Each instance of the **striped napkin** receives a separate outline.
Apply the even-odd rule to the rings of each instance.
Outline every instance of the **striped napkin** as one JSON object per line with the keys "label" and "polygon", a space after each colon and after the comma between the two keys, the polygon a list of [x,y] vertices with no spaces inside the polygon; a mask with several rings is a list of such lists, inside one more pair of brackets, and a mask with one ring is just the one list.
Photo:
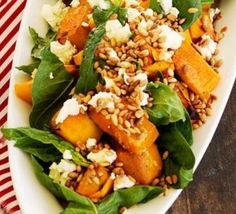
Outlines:
{"label": "striped napkin", "polygon": [[[0,0],[0,128],[6,123],[7,119],[8,90],[9,86],[9,81],[12,64],[13,56],[17,37],[24,8],[27,0]],[[7,144],[3,137],[2,137],[0,132],[0,213],[9,214],[15,214],[20,212],[20,208],[17,201],[14,191],[10,173]]]}

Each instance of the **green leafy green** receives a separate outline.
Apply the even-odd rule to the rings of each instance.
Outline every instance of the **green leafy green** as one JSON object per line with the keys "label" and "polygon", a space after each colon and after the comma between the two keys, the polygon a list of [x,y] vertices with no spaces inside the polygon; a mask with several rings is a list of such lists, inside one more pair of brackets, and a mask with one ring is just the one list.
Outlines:
{"label": "green leafy green", "polygon": [[119,6],[116,12],[118,16],[118,19],[122,25],[125,25],[127,13],[127,9],[125,8],[121,8]]}
{"label": "green leafy green", "polygon": [[103,10],[99,7],[95,7],[94,10],[93,15],[93,19],[95,23],[96,27],[97,26],[106,22],[109,18],[117,9],[118,8],[114,6],[110,6],[112,7],[106,10]]}
{"label": "green leafy green", "polygon": [[89,34],[89,37],[85,48],[83,52],[83,58],[82,62],[80,66],[80,77],[76,85],[76,93],[85,93],[95,88],[97,84],[99,76],[96,72],[93,67],[94,57],[94,53],[97,46],[101,39],[105,33],[105,25],[104,23],[99,25],[96,29]]}
{"label": "green leafy green", "polygon": [[[48,50],[44,50],[42,54],[42,60],[38,68],[33,84],[32,92],[33,106],[32,111],[30,115],[30,125],[35,128],[46,129],[48,128],[48,123],[52,116],[58,109],[61,103],[65,100],[68,95],[74,84],[74,79],[73,75],[66,71],[62,62],[52,53]],[[49,79],[51,74],[53,75],[53,79]]]}
{"label": "green leafy green", "polygon": [[162,13],[163,13],[162,7],[161,7],[160,3],[156,0],[150,0],[150,3],[149,8],[150,8],[154,11],[161,14]]}
{"label": "green leafy green", "polygon": [[146,186],[138,185],[127,189],[121,189],[114,192],[110,195],[105,198],[104,200],[99,203],[97,207],[98,211],[99,214],[105,214],[103,213],[110,214],[117,214],[120,207],[130,207],[138,203],[144,203],[152,199],[157,196],[163,192],[163,189],[155,186]]}
{"label": "green leafy green", "polygon": [[[180,18],[184,18],[187,20],[182,24],[182,28],[185,30],[189,28],[195,21],[199,16],[200,18],[202,7],[201,0],[186,0],[182,1],[178,0],[173,0],[173,6],[177,8],[179,11],[180,12],[179,15]],[[190,13],[188,12],[189,8],[196,8],[199,10],[195,13]]]}
{"label": "green leafy green", "polygon": [[176,92],[166,85],[162,83],[149,83],[147,86],[147,91],[148,89],[151,93],[153,98],[154,98],[153,105],[151,108],[146,108],[146,110],[148,114],[150,119],[154,124],[159,125],[166,125],[170,123],[176,122],[180,120],[185,120],[185,115],[183,106]]}
{"label": "green leafy green", "polygon": [[178,177],[178,181],[177,184],[174,185],[175,188],[185,188],[193,179],[193,170],[191,169],[186,169],[176,164],[175,163],[171,158],[167,158],[169,159],[165,160],[164,167],[165,174],[166,176],[171,175],[176,175]]}
{"label": "green leafy green", "polygon": [[190,146],[191,145],[193,144],[193,136],[192,123],[189,115],[186,109],[184,109],[185,113],[185,119],[186,117],[185,121],[181,120],[175,123],[175,125],[178,130],[184,137]]}
{"label": "green leafy green", "polygon": [[160,136],[158,140],[158,145],[160,149],[166,150],[169,152],[169,156],[179,165],[185,167],[183,168],[189,169],[193,168],[195,162],[195,158],[193,153],[189,145],[184,137],[180,132],[175,126],[176,125],[172,124],[170,125],[165,127],[161,127],[159,128],[160,132]]}
{"label": "green leafy green", "polygon": [[[35,142],[39,144],[39,143],[47,145],[52,145],[62,154],[65,150],[69,150],[72,154],[72,158],[74,162],[83,166],[87,166],[90,164],[89,163],[79,152],[75,151],[74,146],[67,142],[62,139],[56,135],[53,134],[48,131],[38,130],[40,129],[31,128],[25,127],[27,128],[6,128],[2,129],[4,136],[8,139],[14,140],[19,144],[17,145],[22,144],[23,137],[24,138],[29,138],[28,143],[32,143]],[[18,143],[18,142],[19,138],[21,142],[21,143]],[[33,147],[33,145],[30,146]]]}
{"label": "green leafy green", "polygon": [[204,4],[214,4],[214,0],[201,0],[201,3]]}
{"label": "green leafy green", "polygon": [[22,71],[30,75],[31,75],[34,70],[34,69],[38,68],[39,65],[41,61],[38,59],[33,58],[33,59],[32,63],[28,64],[29,65],[24,65],[16,67],[17,69]]}
{"label": "green leafy green", "polygon": [[45,38],[40,37],[36,31],[33,28],[29,27],[29,32],[34,43],[34,47],[32,48],[31,55],[32,57],[40,59],[42,58],[42,51],[50,46],[50,42],[54,40],[56,33],[51,30],[48,31]]}
{"label": "green leafy green", "polygon": [[[34,169],[36,176],[42,185],[43,185],[56,196],[59,198],[66,200],[67,202],[71,202],[76,203],[77,207],[77,212],[74,213],[76,213],[96,214],[97,214],[96,206],[94,204],[91,200],[85,197],[80,195],[74,191],[62,185],[53,182],[53,181],[49,176],[45,174],[43,168],[33,156],[32,157],[32,161]],[[69,212],[64,212],[64,213],[68,213]],[[71,214],[74,212],[69,213]]]}

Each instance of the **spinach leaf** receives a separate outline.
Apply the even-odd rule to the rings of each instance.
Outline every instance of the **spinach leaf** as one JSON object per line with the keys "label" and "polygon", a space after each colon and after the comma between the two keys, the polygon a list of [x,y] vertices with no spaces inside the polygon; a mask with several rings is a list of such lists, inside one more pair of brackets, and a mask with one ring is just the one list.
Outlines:
{"label": "spinach leaf", "polygon": [[81,202],[80,204],[78,203],[74,203],[73,202],[69,203],[69,204],[62,213],[63,214],[95,214],[95,213],[97,214],[97,209],[92,209],[94,210],[89,209],[88,211],[87,207],[81,206]]}
{"label": "spinach leaf", "polygon": [[[198,17],[200,17],[202,9],[201,4],[201,0],[186,0],[182,1],[178,0],[173,0],[173,6],[177,8],[179,11],[180,12],[179,15],[180,18],[186,18],[186,21],[182,24],[182,28],[185,30],[189,28],[195,21]],[[199,10],[195,13],[190,13],[188,12],[189,8],[196,8]]]}
{"label": "spinach leaf", "polygon": [[164,167],[165,172],[164,172],[166,176],[171,175],[176,175],[178,178],[178,183],[173,186],[178,189],[181,188],[185,188],[193,179],[193,170],[191,169],[186,169],[176,164],[175,163],[171,158],[167,158],[169,159],[165,160]]}
{"label": "spinach leaf", "polygon": [[114,192],[99,203],[97,207],[98,211],[99,214],[105,214],[103,213],[110,214],[117,214],[120,207],[130,207],[138,203],[144,203],[152,199],[157,196],[163,192],[163,189],[159,187],[153,186],[146,186],[139,185],[126,189],[121,189]]}
{"label": "spinach leaf", "polygon": [[105,23],[101,24],[94,30],[89,34],[89,37],[85,48],[83,52],[83,58],[82,62],[80,66],[80,77],[76,85],[76,93],[85,93],[89,91],[90,90],[95,89],[98,81],[99,75],[95,72],[93,67],[94,57],[95,50],[98,44],[105,33]]}
{"label": "spinach leaf", "polygon": [[162,12],[163,14],[163,11],[161,6],[159,2],[157,1],[159,0],[150,0],[150,3],[149,8],[150,8],[154,11],[161,14]]}
{"label": "spinach leaf", "polygon": [[175,123],[176,128],[177,128],[186,140],[189,145],[192,145],[193,143],[193,133],[191,120],[189,115],[186,109],[184,109],[185,113],[185,119],[186,117],[185,121],[181,120]]}
{"label": "spinach leaf", "polygon": [[99,7],[95,7],[94,10],[93,15],[93,19],[95,23],[96,27],[97,26],[106,22],[113,13],[116,12],[117,8],[118,7],[112,6],[110,6],[112,7],[106,10],[103,10]]}
{"label": "spinach leaf", "polygon": [[160,149],[167,150],[169,153],[169,157],[177,164],[187,169],[192,169],[195,163],[195,158],[193,153],[189,145],[184,137],[180,132],[175,126],[176,125],[172,124],[171,125],[164,127],[159,127],[160,132],[160,136],[158,140],[158,145]]}
{"label": "spinach leaf", "polygon": [[[68,94],[72,88],[74,84],[74,79],[73,75],[67,72],[64,67],[63,63],[52,53],[48,50],[44,50],[42,53],[42,60],[38,68],[33,84],[32,92],[33,106],[32,111],[30,115],[30,125],[35,128],[46,129],[50,120],[54,113],[58,110],[58,106],[65,100]],[[51,72],[55,78],[52,79],[49,78]]]}
{"label": "spinach leaf", "polygon": [[78,208],[76,213],[96,214],[97,214],[96,206],[94,204],[91,200],[85,197],[80,195],[72,190],[62,185],[53,182],[53,181],[49,176],[44,173],[43,168],[33,156],[32,157],[32,161],[34,169],[36,176],[42,185],[44,186],[57,197],[65,200],[68,202],[72,202],[76,203]]}
{"label": "spinach leaf", "polygon": [[38,68],[39,65],[41,61],[38,59],[33,58],[33,59],[32,63],[28,64],[29,65],[24,65],[16,67],[17,69],[22,71],[30,75],[31,75],[34,70],[34,69]]}
{"label": "spinach leaf", "polygon": [[159,125],[166,125],[170,123],[176,122],[180,120],[185,120],[185,115],[183,106],[178,96],[175,91],[174,91],[169,87],[162,83],[149,83],[147,86],[147,91],[148,89],[151,93],[153,98],[154,98],[153,105],[151,108],[146,108],[146,110],[148,114],[150,119],[154,124]]}
{"label": "spinach leaf", "polygon": [[125,8],[120,8],[120,6],[117,10],[117,12],[116,12],[118,16],[118,19],[122,25],[125,25],[127,14],[127,9]]}
{"label": "spinach leaf", "polygon": [[214,4],[214,0],[201,0],[201,3],[204,4]]}
{"label": "spinach leaf", "polygon": [[51,30],[48,31],[45,38],[40,37],[36,31],[33,28],[29,27],[29,32],[34,43],[34,46],[31,51],[31,56],[35,58],[42,59],[42,51],[50,46],[50,42],[54,40],[56,33]]}
{"label": "spinach leaf", "polygon": [[[23,138],[27,138],[31,140],[27,142],[33,144],[31,143],[35,142],[38,144],[51,145],[55,148],[61,153],[62,153],[66,150],[70,151],[72,155],[72,158],[74,162],[83,166],[87,166],[90,164],[89,163],[79,152],[75,151],[74,146],[66,141],[65,141],[59,137],[53,134],[48,131],[45,131],[33,128],[27,128],[8,128],[2,129],[4,136],[8,139],[18,141],[20,139],[21,143]],[[33,145],[30,146],[33,147]],[[57,152],[56,155],[58,154]]]}

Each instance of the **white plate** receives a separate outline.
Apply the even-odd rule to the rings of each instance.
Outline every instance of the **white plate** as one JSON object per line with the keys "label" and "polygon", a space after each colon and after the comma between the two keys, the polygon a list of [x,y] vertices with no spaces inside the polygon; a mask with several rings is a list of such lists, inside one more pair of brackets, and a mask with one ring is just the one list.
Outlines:
{"label": "white plate", "polygon": [[[194,143],[192,148],[196,158],[196,163],[194,169],[196,169],[212,138],[223,112],[232,88],[236,75],[236,62],[235,58],[236,42],[236,21],[235,17],[236,5],[236,1],[232,0],[226,0],[220,7],[224,15],[220,23],[221,26],[228,26],[229,30],[220,45],[220,56],[225,61],[220,71],[221,77],[221,81],[214,92],[219,99],[213,104],[214,115],[209,118],[206,125],[194,132]],[[20,65],[30,63],[30,52],[32,45],[31,39],[28,34],[28,26],[32,26],[43,35],[46,33],[47,27],[40,15],[41,6],[45,3],[51,3],[55,0],[42,0],[36,1],[32,0],[28,0],[25,10],[19,34],[16,48],[10,85],[9,103],[8,112],[8,127],[12,127],[27,126],[30,107],[25,103],[16,97],[14,93],[14,87],[15,83],[23,81],[28,77],[17,70],[13,67]],[[40,185],[35,176],[29,158],[26,154],[14,147],[9,142],[9,154],[11,171],[15,190],[21,209],[24,214],[58,214],[62,209],[53,195],[49,193],[47,189]],[[143,213],[154,214],[158,214],[165,213],[181,192],[180,190],[171,190],[166,197],[160,196],[145,204],[136,206],[130,209],[128,213],[139,214]]]}

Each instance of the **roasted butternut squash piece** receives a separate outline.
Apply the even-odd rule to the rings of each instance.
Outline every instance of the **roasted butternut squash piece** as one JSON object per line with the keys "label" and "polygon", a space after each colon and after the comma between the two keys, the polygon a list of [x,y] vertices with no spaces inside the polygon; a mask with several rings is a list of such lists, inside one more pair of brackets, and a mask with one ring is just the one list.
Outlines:
{"label": "roasted butternut squash piece", "polygon": [[103,186],[102,189],[95,193],[90,196],[90,198],[97,201],[98,200],[103,198],[111,192],[113,186],[114,180],[111,178],[109,178]]}
{"label": "roasted butternut squash piece", "polygon": [[191,38],[193,42],[197,42],[205,32],[202,27],[202,22],[200,18],[199,18],[190,26],[189,30],[191,37]]}
{"label": "roasted butternut squash piece", "polygon": [[150,0],[140,0],[139,3],[140,1],[140,6],[144,8],[144,9],[148,9],[150,4]]}
{"label": "roasted butternut squash piece", "polygon": [[103,186],[109,178],[110,175],[109,175],[108,171],[104,167],[99,165],[97,168],[93,169],[87,168],[87,169],[75,191],[82,195],[89,197],[94,194],[98,192]]}
{"label": "roasted butternut squash piece", "polygon": [[82,26],[82,22],[87,22],[88,20],[87,16],[89,12],[89,9],[87,5],[81,5],[81,6],[74,8],[70,8],[68,12],[62,22],[58,32],[57,35],[57,39],[63,44],[68,40],[74,45],[76,46],[78,51],[83,49],[87,39],[90,29],[91,28]]}
{"label": "roasted butternut squash piece", "polygon": [[150,147],[155,141],[159,135],[159,134],[154,124],[153,124],[146,118],[141,119],[141,120],[137,126],[143,132],[139,135],[140,134],[129,134],[126,132],[122,130],[118,129],[118,127],[114,125],[110,119],[106,119],[105,116],[93,109],[91,109],[89,113],[89,115],[92,119],[102,130],[110,135],[115,138],[116,141],[122,145],[124,149],[126,149],[131,152],[140,154],[141,153]]}
{"label": "roasted butternut squash piece", "polygon": [[160,62],[156,62],[153,64],[145,67],[144,70],[147,71],[148,75],[151,75],[157,73],[158,71],[161,72],[168,70],[169,68],[174,69],[174,67],[173,63],[168,62],[164,61],[158,61]]}
{"label": "roasted butternut squash piece", "polygon": [[63,66],[65,67],[65,68],[67,72],[74,74],[78,73],[77,70],[76,65],[68,64]]}
{"label": "roasted butternut squash piece", "polygon": [[203,58],[191,45],[190,43],[184,42],[180,48],[176,51],[173,57],[173,62],[174,62],[177,75],[188,85],[191,90],[197,94],[203,99],[207,99],[212,91],[216,86],[219,82],[220,78],[219,74],[214,71],[210,66]]}
{"label": "roasted butternut squash piece", "polygon": [[183,36],[185,37],[185,41],[189,43],[193,43],[192,42],[191,36],[189,30],[185,30],[187,31],[184,31]]}
{"label": "roasted butternut squash piece", "polygon": [[56,119],[59,112],[52,117],[51,124],[53,130],[59,135],[74,145],[80,148],[84,147],[88,138],[93,138],[97,139],[97,142],[99,140],[102,134],[102,132],[98,126],[91,120],[87,114],[81,114],[73,116],[68,116],[62,123],[58,124],[56,124]]}
{"label": "roasted butternut squash piece", "polygon": [[82,50],[73,56],[73,60],[76,65],[80,65],[83,59],[83,50]]}
{"label": "roasted butternut squash piece", "polygon": [[33,80],[28,80],[30,81],[27,81],[20,83],[15,84],[15,92],[18,97],[30,104],[32,104],[32,90]]}
{"label": "roasted butternut squash piece", "polygon": [[127,175],[131,175],[138,183],[143,184],[150,184],[153,180],[153,179],[161,174],[162,166],[162,160],[158,150],[156,144],[152,144],[147,150],[145,150],[140,154],[136,154],[128,152],[127,150],[117,149],[117,161],[124,163],[123,168],[125,171]]}

